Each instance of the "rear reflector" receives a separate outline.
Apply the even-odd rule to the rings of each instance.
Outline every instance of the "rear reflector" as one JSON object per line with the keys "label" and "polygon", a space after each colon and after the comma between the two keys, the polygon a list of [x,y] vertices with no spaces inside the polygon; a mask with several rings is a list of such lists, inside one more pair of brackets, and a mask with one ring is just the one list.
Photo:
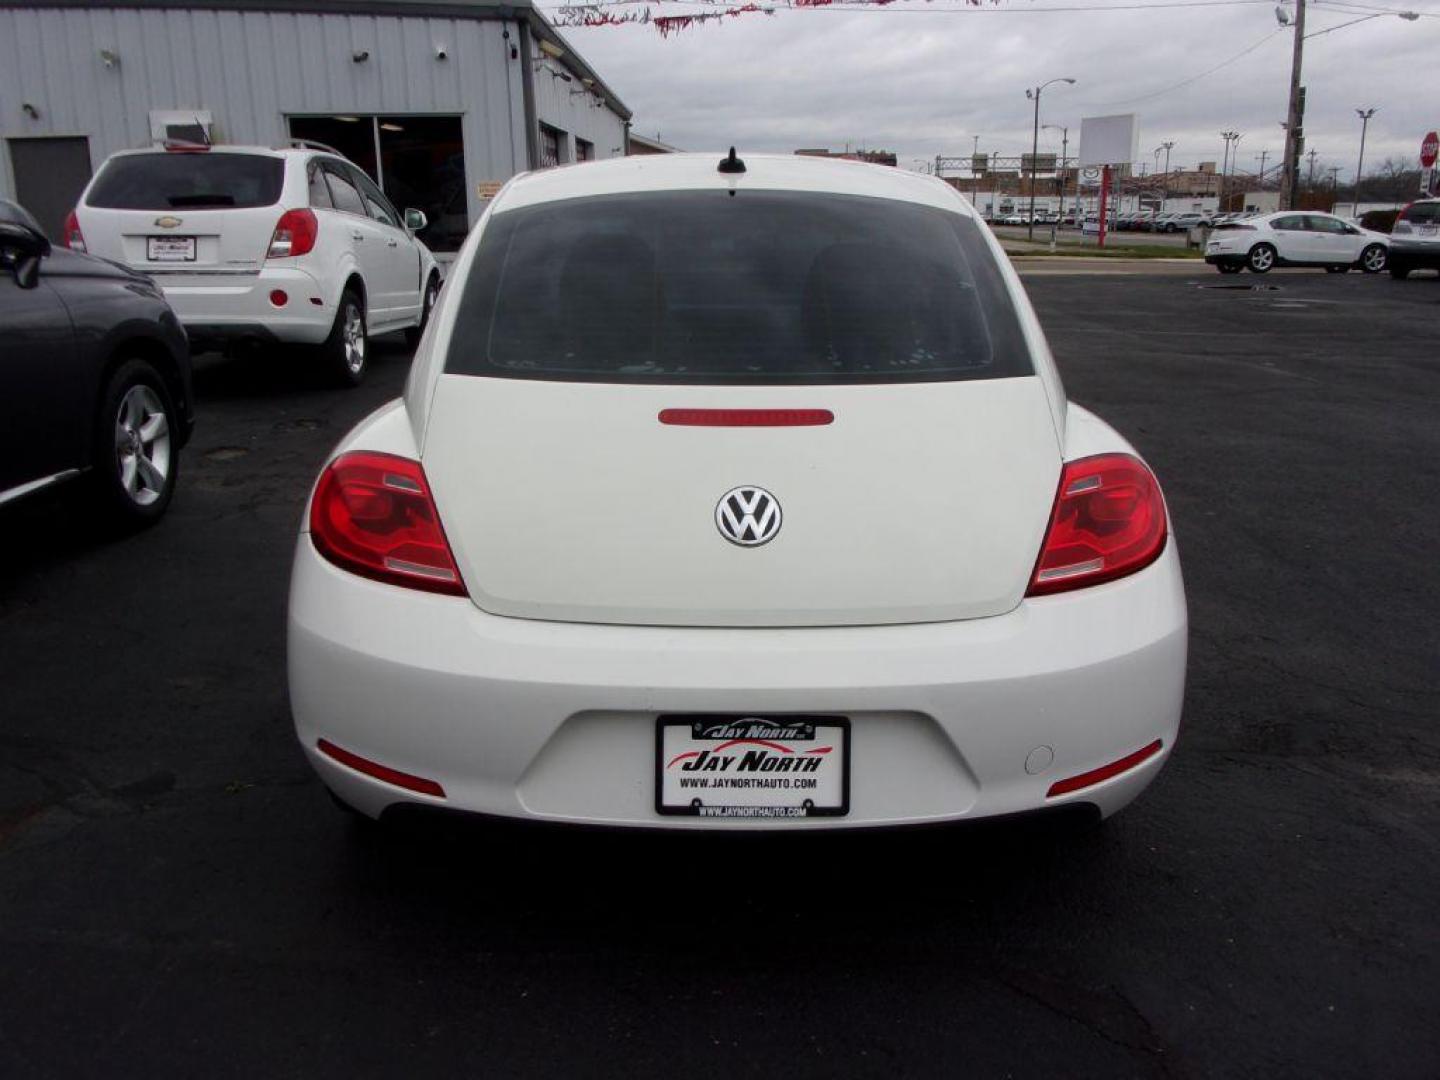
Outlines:
{"label": "rear reflector", "polygon": [[660,423],[668,425],[718,427],[764,427],[821,426],[833,423],[835,415],[828,409],[728,409],[672,408],[663,410],[659,414]]}
{"label": "rear reflector", "polygon": [[324,754],[356,771],[404,789],[441,798],[446,797],[442,786],[435,781],[396,770],[369,760],[337,746],[324,739],[319,739],[316,747]]}
{"label": "rear reflector", "polygon": [[1160,751],[1164,742],[1158,739],[1145,747],[1123,758],[1097,769],[1055,782],[1048,790],[1047,797],[1054,797],[1066,794],[1092,786],[1114,777],[1140,764]]}

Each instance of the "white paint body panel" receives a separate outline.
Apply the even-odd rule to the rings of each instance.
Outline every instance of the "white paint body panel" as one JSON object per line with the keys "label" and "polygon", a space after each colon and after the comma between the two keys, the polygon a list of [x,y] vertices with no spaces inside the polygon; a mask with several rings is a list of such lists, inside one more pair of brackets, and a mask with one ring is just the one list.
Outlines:
{"label": "white paint body panel", "polygon": [[[659,815],[654,806],[656,717],[669,713],[834,714],[851,721],[851,806],[845,818],[723,820],[726,829],[820,829],[969,820],[1083,801],[1113,814],[1157,775],[1178,734],[1186,661],[1187,614],[1175,539],[1156,562],[1129,577],[1069,593],[1026,599],[1009,563],[1033,563],[1061,461],[1134,448],[1088,410],[1066,410],[1043,338],[1013,274],[1006,272],[1036,353],[1037,377],[955,385],[746,388],[626,387],[472,379],[455,388],[439,373],[457,293],[477,242],[471,237],[420,346],[405,397],[364,420],[339,446],[422,458],[449,534],[466,533],[460,565],[478,601],[426,594],[353,576],[324,560],[302,530],[294,559],[289,618],[289,687],[297,734],[317,773],[342,799],[372,816],[402,802],[558,822],[713,829],[714,820]],[[676,533],[625,566],[625,589],[604,594],[605,529],[596,530],[598,555],[573,546],[526,552],[522,540],[483,534],[487,499],[495,527],[548,514],[554,487],[589,520],[608,512],[586,493],[619,467],[637,474],[631,496],[652,485],[662,512],[680,522],[693,487],[699,543],[742,561],[766,550],[731,548],[713,534],[712,501],[750,469],[769,468],[793,484],[785,530],[810,513],[833,528],[837,513],[819,506],[838,482],[822,476],[833,460],[887,501],[956,484],[956,466],[936,464],[936,452],[977,453],[983,443],[997,472],[1020,460],[1018,485],[1040,509],[1014,502],[1008,542],[1024,551],[963,553],[954,579],[914,565],[924,542],[872,534],[833,562],[799,527],[798,558],[784,553],[756,591],[722,567],[692,584],[676,569],[695,560],[690,538]],[[758,404],[833,408],[834,428],[748,431],[662,429],[654,420],[659,407]],[[707,612],[711,625],[624,625],[514,617],[522,606],[578,611],[577,596],[635,611],[675,610],[678,589],[691,616]],[[767,589],[786,619],[886,614],[951,612],[943,621],[864,625],[724,625],[727,614],[754,619]],[[417,794],[359,773],[317,751],[321,738],[385,766],[439,782],[444,798]],[[1164,749],[1135,768],[1081,791],[1049,799],[1052,783],[1119,760],[1159,739]],[[932,527],[954,539],[961,511],[942,496]],[[999,514],[1005,497],[981,486],[963,491],[968,499]],[[645,532],[605,519],[629,545],[642,544]],[[640,571],[647,557],[660,584],[652,589]],[[964,422],[946,430],[937,420],[960,412]],[[512,616],[483,610],[509,602]],[[1025,763],[1054,757],[1034,774]],[[878,464],[868,472],[860,442]]]}

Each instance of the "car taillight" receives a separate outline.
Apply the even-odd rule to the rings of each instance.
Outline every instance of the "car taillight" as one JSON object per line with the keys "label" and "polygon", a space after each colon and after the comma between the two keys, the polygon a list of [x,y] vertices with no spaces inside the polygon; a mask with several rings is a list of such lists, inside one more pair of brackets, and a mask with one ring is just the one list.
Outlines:
{"label": "car taillight", "polygon": [[63,227],[62,245],[72,250],[80,252],[87,252],[87,247],[79,225],[76,213],[73,210],[67,214]]}
{"label": "car taillight", "polygon": [[1159,486],[1152,472],[1137,458],[1123,454],[1105,454],[1065,463],[1050,522],[1026,595],[1037,596],[1093,585],[1133,573],[1152,563],[1163,552],[1167,537],[1166,509]]}
{"label": "car taillight", "polygon": [[406,458],[370,452],[351,452],[336,458],[322,472],[311,504],[310,527],[312,541],[321,555],[343,569],[380,581],[427,591],[463,596],[467,594],[449,546],[420,463]]}
{"label": "car taillight", "polygon": [[1415,203],[1413,201],[1405,205],[1398,214],[1396,220],[1399,221],[1409,221],[1408,216],[1409,212]]}
{"label": "car taillight", "polygon": [[286,211],[279,220],[272,236],[266,258],[278,258],[304,255],[314,249],[318,231],[318,222],[312,210],[305,208]]}

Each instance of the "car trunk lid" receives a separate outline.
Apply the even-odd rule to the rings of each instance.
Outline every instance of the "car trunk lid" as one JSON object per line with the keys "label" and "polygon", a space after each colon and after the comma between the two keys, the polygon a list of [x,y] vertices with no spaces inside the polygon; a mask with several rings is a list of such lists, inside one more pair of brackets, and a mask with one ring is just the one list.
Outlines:
{"label": "car trunk lid", "polygon": [[[474,603],[493,614],[570,621],[663,625],[802,626],[915,622],[985,617],[1011,610],[1023,596],[1051,508],[1061,462],[1048,402],[1038,377],[926,384],[732,388],[721,395],[695,388],[542,382],[445,375],[436,390],[423,459],[450,543]],[[780,505],[779,527],[765,543],[745,547],[726,538],[716,508],[727,491],[755,487],[770,493]],[[715,407],[829,411],[834,422],[801,426],[694,426],[660,423],[661,410]]]}

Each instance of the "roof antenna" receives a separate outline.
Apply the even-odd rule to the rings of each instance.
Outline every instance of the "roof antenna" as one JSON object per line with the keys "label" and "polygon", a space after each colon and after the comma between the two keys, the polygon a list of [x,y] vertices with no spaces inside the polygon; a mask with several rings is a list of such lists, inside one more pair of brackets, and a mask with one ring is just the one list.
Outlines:
{"label": "roof antenna", "polygon": [[720,161],[718,167],[718,171],[722,173],[742,173],[746,172],[745,162],[737,157],[735,148],[732,146],[729,150],[728,156]]}

